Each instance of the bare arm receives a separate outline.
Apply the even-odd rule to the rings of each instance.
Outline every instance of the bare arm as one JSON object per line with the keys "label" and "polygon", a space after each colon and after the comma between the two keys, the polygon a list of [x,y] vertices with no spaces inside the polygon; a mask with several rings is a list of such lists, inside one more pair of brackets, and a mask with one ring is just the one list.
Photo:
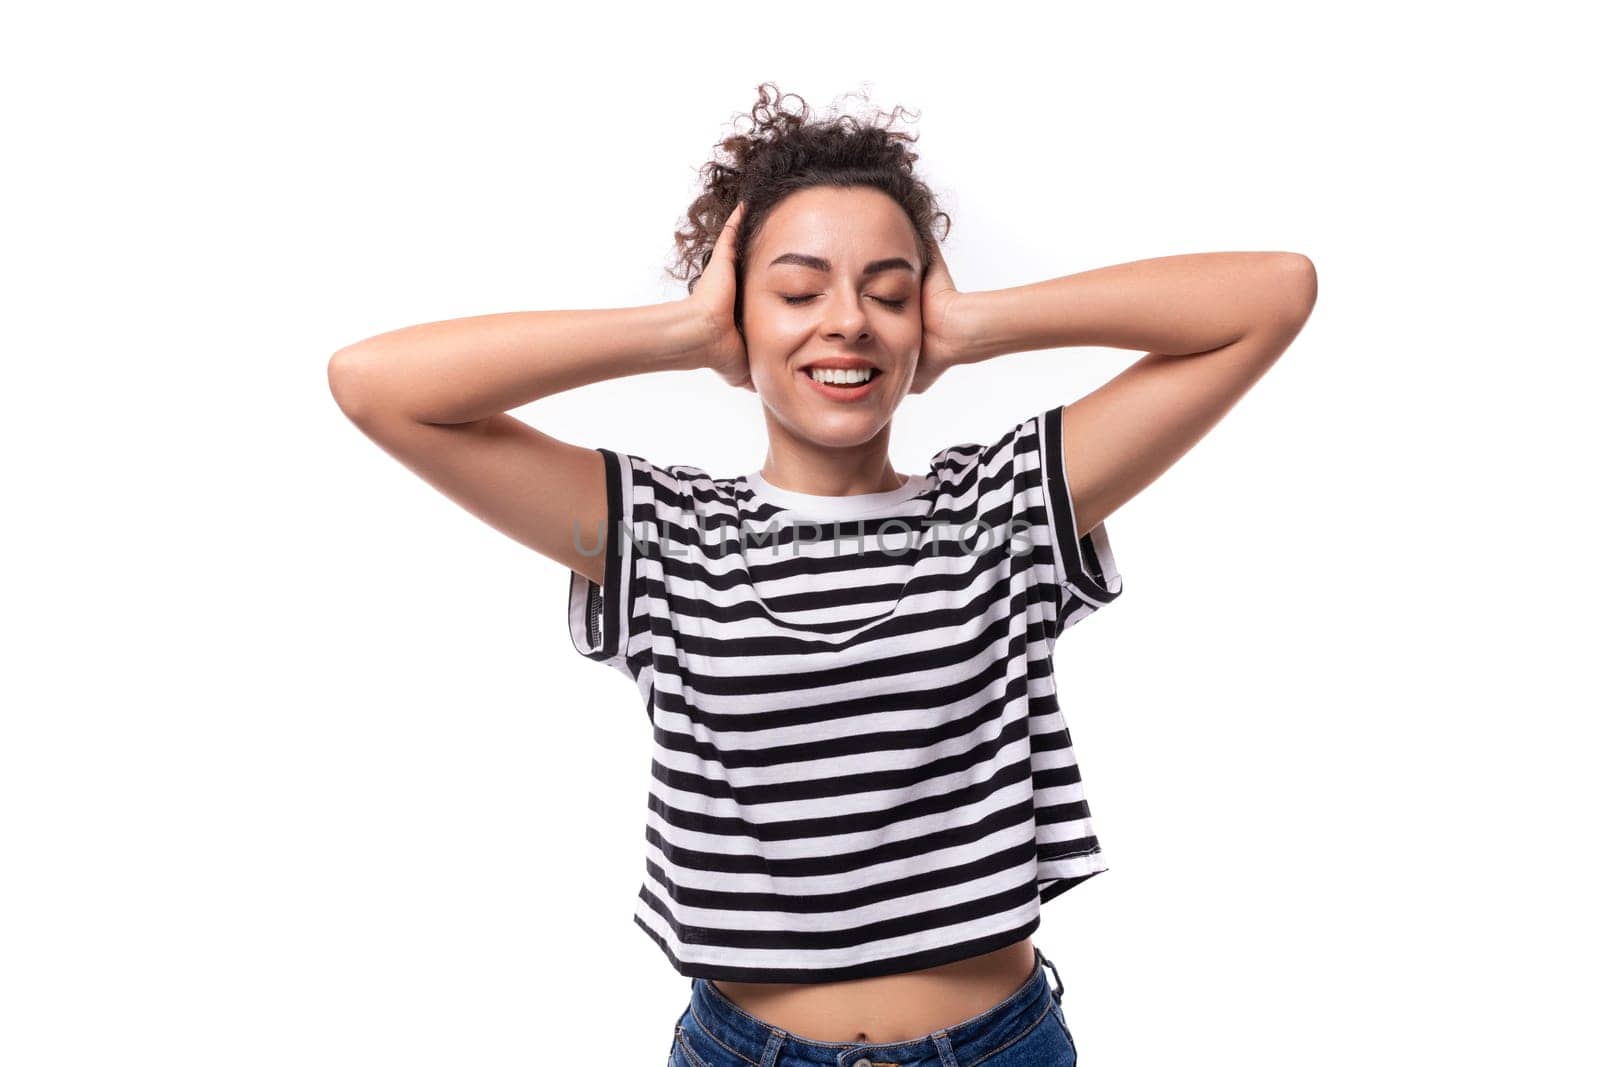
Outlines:
{"label": "bare arm", "polygon": [[733,225],[728,225],[693,296],[677,301],[631,308],[511,312],[422,324],[384,333],[338,350],[328,362],[328,384],[339,407],[369,438],[457,503],[509,536],[599,584],[603,582],[602,533],[608,535],[604,460],[598,451],[552,437],[505,413],[537,399],[603,380],[650,372],[710,367],[724,373],[744,355],[732,325],[733,281],[729,255]]}
{"label": "bare arm", "polygon": [[685,300],[630,308],[509,312],[421,324],[382,334],[341,349],[330,360],[330,381],[337,399],[354,418],[373,408],[435,426],[471,424],[553,394],[604,380],[655,371],[695,369],[701,334]]}
{"label": "bare arm", "polygon": [[1016,288],[960,295],[950,310],[963,340],[956,362],[974,363],[1013,351],[1087,345],[1147,350],[1148,354],[1101,387],[1065,407],[1063,414],[1063,450],[1080,538],[1152,482],[1198,442],[1268,370],[1299,333],[1316,302],[1317,284],[1314,267],[1306,256],[1284,252],[1226,252],[1165,257],[1116,265]]}

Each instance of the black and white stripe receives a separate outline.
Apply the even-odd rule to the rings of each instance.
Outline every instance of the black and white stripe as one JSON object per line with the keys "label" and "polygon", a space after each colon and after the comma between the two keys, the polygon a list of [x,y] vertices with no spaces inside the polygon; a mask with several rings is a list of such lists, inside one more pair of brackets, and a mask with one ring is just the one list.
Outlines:
{"label": "black and white stripe", "polygon": [[577,651],[634,679],[654,729],[654,753],[646,827],[646,871],[634,917],[684,975],[742,981],[819,982],[906,972],[984,953],[1020,940],[1038,927],[1040,904],[1107,868],[1094,832],[1054,681],[1053,652],[1062,631],[1120,595],[1121,582],[1103,524],[1077,539],[1056,407],[1019,423],[991,444],[953,445],[933,455],[928,471],[887,492],[843,497],[810,496],[773,487],[757,474],[715,479],[690,466],[662,466],[604,449],[609,507],[603,586],[573,572],[569,593],[569,627]]}

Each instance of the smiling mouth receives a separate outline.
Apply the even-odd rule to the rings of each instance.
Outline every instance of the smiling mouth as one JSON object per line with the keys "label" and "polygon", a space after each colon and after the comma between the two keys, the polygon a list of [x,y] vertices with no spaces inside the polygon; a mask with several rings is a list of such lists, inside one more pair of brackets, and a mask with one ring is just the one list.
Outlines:
{"label": "smiling mouth", "polygon": [[806,368],[801,371],[813,381],[830,387],[847,389],[863,387],[881,375],[882,371],[876,368],[848,371],[827,370],[816,368]]}

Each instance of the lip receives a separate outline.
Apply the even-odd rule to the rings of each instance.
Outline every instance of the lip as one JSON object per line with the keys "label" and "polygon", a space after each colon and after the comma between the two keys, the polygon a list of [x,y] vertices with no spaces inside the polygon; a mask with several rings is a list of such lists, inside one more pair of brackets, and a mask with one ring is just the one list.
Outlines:
{"label": "lip", "polygon": [[809,367],[814,366],[828,367],[834,365],[832,360],[809,365],[796,371],[808,386],[829,400],[850,403],[863,401],[875,393],[884,376],[881,370],[874,374],[865,385],[850,387],[836,386],[818,382],[809,375]]}

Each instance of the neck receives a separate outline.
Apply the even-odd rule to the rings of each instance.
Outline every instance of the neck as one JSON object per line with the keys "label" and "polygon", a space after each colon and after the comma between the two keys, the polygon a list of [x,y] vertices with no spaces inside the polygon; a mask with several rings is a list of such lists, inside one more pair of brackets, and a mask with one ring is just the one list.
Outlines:
{"label": "neck", "polygon": [[857,444],[833,446],[795,435],[774,421],[769,413],[769,450],[759,473],[770,485],[797,493],[826,496],[845,496],[893,491],[906,483],[906,477],[895,472],[888,456],[889,426],[885,426],[872,438]]}

